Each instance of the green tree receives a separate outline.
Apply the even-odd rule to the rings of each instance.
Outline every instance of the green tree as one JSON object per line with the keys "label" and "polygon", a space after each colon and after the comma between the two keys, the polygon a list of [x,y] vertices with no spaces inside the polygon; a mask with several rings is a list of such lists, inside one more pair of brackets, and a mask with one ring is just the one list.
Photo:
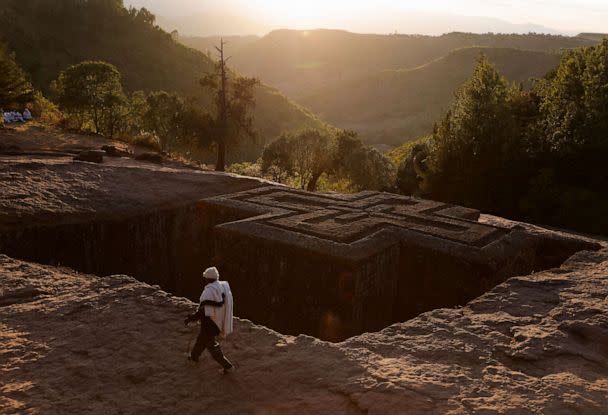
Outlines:
{"label": "green tree", "polygon": [[528,186],[529,191],[522,197],[520,215],[527,219],[564,227],[569,227],[593,233],[608,233],[608,222],[604,213],[608,202],[605,189],[608,181],[608,171],[605,167],[605,161],[608,156],[608,140],[606,134],[608,130],[608,38],[596,46],[574,50],[564,55],[558,68],[538,82],[533,91],[538,103],[539,119],[532,124],[530,137],[537,137],[533,147],[535,169],[530,175]]}
{"label": "green tree", "polygon": [[100,134],[107,134],[112,135],[116,133],[115,129],[117,118],[123,111],[126,100],[121,84],[121,76],[118,70],[111,64],[99,61],[86,61],[79,64],[71,66],[60,73],[59,77],[54,83],[54,87],[58,104],[63,111],[73,116],[78,120],[80,129],[90,122],[93,127],[93,131]]}
{"label": "green tree", "polygon": [[319,178],[331,168],[332,156],[331,140],[329,136],[318,130],[305,130],[295,134],[285,134],[265,147],[262,157],[262,172],[266,174],[271,173],[275,179],[295,175],[299,188],[311,191],[316,191]]}
{"label": "green tree", "polygon": [[27,103],[32,101],[34,95],[34,91],[31,85],[27,80],[25,74],[15,61],[14,56],[10,53],[5,45],[0,44],[0,108],[8,108],[17,105],[22,106]]}
{"label": "green tree", "polygon": [[180,96],[174,93],[169,93],[162,91],[151,93],[147,98],[147,109],[143,116],[143,123],[145,130],[154,134],[158,141],[162,151],[166,151],[179,140],[180,134],[180,119],[185,107],[184,102]]}
{"label": "green tree", "polygon": [[128,129],[129,121],[129,102],[127,98],[124,94],[109,94],[105,96],[98,120],[100,128],[99,132],[108,137],[112,138],[124,132]]}
{"label": "green tree", "polygon": [[349,179],[351,190],[359,191],[364,190],[387,190],[393,187],[395,173],[395,169],[393,163],[388,158],[372,147],[364,145],[355,132],[346,130],[347,131],[339,131],[336,136],[331,163],[332,172],[339,177]]}
{"label": "green tree", "polygon": [[144,116],[148,110],[147,95],[142,91],[135,91],[129,96],[128,103],[128,112],[126,115],[126,132],[129,136],[134,137],[140,135],[145,131],[144,122]]}
{"label": "green tree", "polygon": [[522,134],[518,129],[518,123],[513,114],[512,97],[520,93],[519,88],[510,88],[506,80],[498,74],[497,70],[482,56],[479,60],[473,75],[456,94],[455,101],[443,120],[437,125],[433,134],[431,150],[428,159],[429,174],[424,184],[425,190],[435,198],[493,211],[506,199],[504,185],[511,186],[509,180],[513,166],[510,162],[518,150]]}
{"label": "green tree", "polygon": [[359,191],[365,189],[372,190],[387,190],[393,187],[395,168],[391,161],[385,156],[372,147],[365,146],[353,131],[338,131],[334,136],[317,130],[305,130],[295,134],[284,134],[276,140],[266,146],[261,157],[261,172],[276,181],[284,183],[294,179],[298,187],[312,191],[316,191],[320,179],[324,174],[340,180],[347,180],[349,190]]}
{"label": "green tree", "polygon": [[541,97],[540,108],[543,118],[543,126],[546,132],[547,139],[553,150],[571,152],[586,148],[607,147],[606,132],[608,128],[608,39],[604,39],[602,43],[595,47],[573,50],[566,53],[556,71],[538,84],[536,91]]}
{"label": "green tree", "polygon": [[407,195],[422,196],[422,191],[423,183],[428,171],[426,163],[429,153],[429,146],[426,140],[412,145],[400,164],[397,172],[396,185],[397,189],[402,193]]}
{"label": "green tree", "polygon": [[201,149],[200,143],[206,141],[214,132],[215,128],[214,123],[215,121],[212,116],[197,105],[192,102],[186,102],[183,110],[179,116],[177,121],[178,131],[178,135],[183,147],[187,149],[186,155],[191,156],[196,153],[200,153]]}
{"label": "green tree", "polygon": [[259,83],[258,79],[234,76],[230,76],[227,64],[228,59],[224,55],[225,41],[221,40],[220,47],[216,47],[220,55],[220,59],[217,63],[215,72],[207,74],[200,81],[201,86],[212,90],[214,94],[215,113],[214,134],[207,136],[206,140],[214,143],[217,147],[217,160],[215,168],[218,171],[224,171],[226,162],[226,152],[229,144],[239,140],[244,136],[253,138],[255,134],[253,130],[253,119],[249,112],[255,106],[254,89]]}
{"label": "green tree", "polygon": [[294,174],[294,161],[292,155],[292,143],[291,136],[287,135],[283,135],[265,146],[261,158],[261,172],[266,175],[269,175],[273,181],[284,183]]}

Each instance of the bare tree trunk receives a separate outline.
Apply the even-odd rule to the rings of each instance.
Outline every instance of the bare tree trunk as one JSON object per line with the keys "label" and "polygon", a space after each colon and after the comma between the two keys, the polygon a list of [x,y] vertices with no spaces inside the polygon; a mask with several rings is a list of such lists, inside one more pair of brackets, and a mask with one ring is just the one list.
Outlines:
{"label": "bare tree trunk", "polygon": [[93,121],[95,129],[95,133],[98,134],[99,134],[99,128],[98,115],[98,111],[97,107],[93,107]]}
{"label": "bare tree trunk", "polygon": [[317,184],[319,179],[321,175],[320,173],[313,173],[312,177],[307,186],[307,191],[311,192],[315,192],[317,188]]}
{"label": "bare tree trunk", "polygon": [[221,81],[220,88],[218,92],[219,96],[219,104],[218,113],[219,129],[218,150],[217,161],[215,169],[217,171],[225,171],[225,162],[227,134],[227,118],[228,114],[227,101],[227,85],[226,62],[224,55],[224,48],[225,42],[221,38],[220,48],[217,48],[220,53],[220,67]]}
{"label": "bare tree trunk", "polygon": [[226,151],[225,144],[223,140],[221,140],[221,141],[217,143],[218,147],[217,160],[215,168],[216,171],[225,171],[225,157]]}

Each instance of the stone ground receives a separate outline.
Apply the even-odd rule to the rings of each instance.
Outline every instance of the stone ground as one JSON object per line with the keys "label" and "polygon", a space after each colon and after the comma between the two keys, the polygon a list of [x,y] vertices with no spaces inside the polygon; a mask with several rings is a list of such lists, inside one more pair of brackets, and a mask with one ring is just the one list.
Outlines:
{"label": "stone ground", "polygon": [[0,129],[0,149],[7,149],[16,147],[24,151],[66,151],[82,149],[98,148],[104,145],[113,145],[124,150],[129,150],[135,153],[140,153],[150,151],[144,147],[129,144],[115,140],[109,140],[103,137],[96,135],[86,135],[66,132],[52,127],[43,125],[35,122],[29,122],[26,124],[12,124],[10,128]]}
{"label": "stone ground", "polygon": [[[23,126],[18,130],[0,130],[0,146],[19,145],[26,153],[22,155],[0,155],[0,184],[2,191],[0,199],[0,227],[32,225],[87,219],[130,215],[136,212],[186,204],[203,198],[255,188],[266,183],[262,180],[234,175],[193,169],[174,161],[169,161],[161,165],[136,161],[129,158],[117,158],[105,157],[103,164],[73,162],[71,156],[27,154],[28,150],[33,152],[42,150],[63,151],[78,148],[98,148],[106,144],[114,144],[126,149],[125,143],[111,141],[95,136],[81,136],[49,131],[39,126]],[[142,151],[134,147],[130,146],[131,151]]]}
{"label": "stone ground", "polygon": [[243,320],[237,320],[236,333],[224,342],[224,351],[240,366],[236,373],[224,376],[206,353],[198,365],[187,362],[184,355],[197,327],[184,328],[182,318],[196,306],[124,275],[101,278],[0,257],[0,414],[128,413],[296,414],[303,413],[336,414],[471,414],[608,414],[608,250],[579,253],[560,268],[510,280],[461,309],[438,309],[379,332],[358,336],[336,345],[304,336],[288,337]]}

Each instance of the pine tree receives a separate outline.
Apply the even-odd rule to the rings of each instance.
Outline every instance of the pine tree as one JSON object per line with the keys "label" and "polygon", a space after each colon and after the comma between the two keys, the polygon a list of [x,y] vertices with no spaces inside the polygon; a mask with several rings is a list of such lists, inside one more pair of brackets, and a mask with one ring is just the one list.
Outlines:
{"label": "pine tree", "polygon": [[23,71],[16,63],[13,55],[9,53],[8,49],[0,43],[0,107],[6,108],[17,105],[22,106],[33,99],[34,90],[31,85],[27,80]]}
{"label": "pine tree", "polygon": [[443,120],[438,124],[433,135],[433,143],[429,161],[430,171],[423,189],[436,198],[447,201],[476,207],[486,210],[493,210],[502,191],[500,185],[504,178],[503,168],[512,146],[516,146],[519,136],[516,123],[511,111],[510,98],[511,90],[506,80],[500,76],[495,67],[482,56],[479,60],[473,75],[457,93],[455,101]]}

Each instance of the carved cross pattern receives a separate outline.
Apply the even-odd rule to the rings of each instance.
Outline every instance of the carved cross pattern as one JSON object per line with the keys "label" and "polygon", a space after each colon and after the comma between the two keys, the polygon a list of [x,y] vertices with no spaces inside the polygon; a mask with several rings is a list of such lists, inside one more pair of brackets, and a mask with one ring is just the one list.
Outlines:
{"label": "carved cross pattern", "polygon": [[442,203],[385,193],[365,192],[353,195],[313,194],[291,189],[276,187],[265,187],[215,198],[210,202],[245,212],[246,221],[252,221],[299,234],[303,234],[338,243],[349,244],[373,236],[376,232],[389,227],[401,228],[466,245],[481,248],[509,232],[506,230],[477,222],[480,213],[475,210]]}

